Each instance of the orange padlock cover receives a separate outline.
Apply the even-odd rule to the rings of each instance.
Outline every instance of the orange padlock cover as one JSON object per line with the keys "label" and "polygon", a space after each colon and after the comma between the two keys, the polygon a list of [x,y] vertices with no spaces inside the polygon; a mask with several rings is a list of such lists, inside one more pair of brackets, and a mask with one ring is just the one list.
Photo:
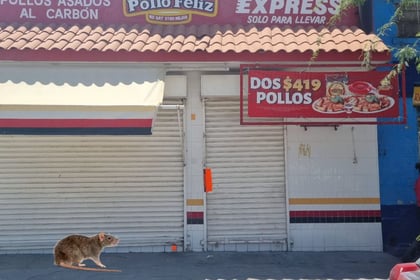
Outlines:
{"label": "orange padlock cover", "polygon": [[206,193],[211,192],[213,191],[212,178],[212,172],[210,168],[205,168],[204,171],[204,190]]}

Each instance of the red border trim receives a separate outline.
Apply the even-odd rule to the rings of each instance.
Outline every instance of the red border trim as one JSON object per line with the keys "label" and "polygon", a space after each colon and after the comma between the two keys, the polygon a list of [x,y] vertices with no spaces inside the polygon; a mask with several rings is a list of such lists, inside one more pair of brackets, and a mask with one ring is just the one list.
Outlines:
{"label": "red border trim", "polygon": [[[89,62],[93,61],[100,62],[154,62],[158,63],[171,62],[224,62],[228,61],[249,62],[261,61],[262,62],[299,62],[308,63],[313,57],[313,51],[302,52],[296,51],[289,53],[284,51],[274,52],[267,51],[249,52],[241,52],[239,53],[232,51],[223,52],[217,51],[211,53],[203,51],[185,52],[180,52],[174,51],[168,52],[164,51],[154,52],[150,51],[146,52],[130,51],[132,52],[122,51],[116,52],[112,51],[84,50],[77,51],[69,50],[64,51],[59,49],[47,50],[12,49],[8,50],[3,50],[0,60],[6,61],[10,60],[15,61],[80,61]],[[362,52],[353,52],[348,50],[343,52],[331,51],[327,52],[321,51],[317,55],[317,62],[326,61],[356,63],[361,62]],[[390,60],[390,52],[372,53],[372,63],[383,63]]]}

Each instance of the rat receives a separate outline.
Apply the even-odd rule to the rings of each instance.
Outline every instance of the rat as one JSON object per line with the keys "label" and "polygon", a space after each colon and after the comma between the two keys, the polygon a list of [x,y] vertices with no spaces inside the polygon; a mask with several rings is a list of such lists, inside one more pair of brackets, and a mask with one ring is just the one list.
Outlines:
{"label": "rat", "polygon": [[[90,237],[82,235],[70,235],[61,240],[58,241],[54,248],[54,264],[66,268],[91,271],[114,272],[120,272],[120,270],[105,269],[106,266],[100,261],[100,254],[105,247],[114,247],[119,243],[119,239],[111,235],[102,232]],[[91,260],[98,266],[102,269],[84,267],[87,266],[81,262],[87,259]]]}

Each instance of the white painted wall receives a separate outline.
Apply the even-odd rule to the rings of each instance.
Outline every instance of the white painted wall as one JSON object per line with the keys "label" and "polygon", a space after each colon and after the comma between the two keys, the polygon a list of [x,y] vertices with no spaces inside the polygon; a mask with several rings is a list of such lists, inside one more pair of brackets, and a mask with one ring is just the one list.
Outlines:
{"label": "white painted wall", "polygon": [[[287,186],[289,202],[293,199],[306,198],[322,199],[327,198],[333,201],[337,198],[369,198],[378,199],[378,203],[346,204],[311,203],[307,204],[289,204],[289,211],[308,210],[380,210],[379,176],[377,150],[377,134],[376,126],[368,125],[340,126],[335,131],[333,127],[310,127],[306,130],[299,126],[287,126]],[[381,223],[291,223],[289,229],[289,244],[291,250],[300,251],[324,251],[357,250],[382,251]]]}
{"label": "white painted wall", "polygon": [[[205,202],[205,197],[203,179],[203,158],[204,144],[203,140],[204,126],[204,120],[202,103],[200,94],[201,84],[200,82],[201,72],[187,72],[187,90],[186,117],[186,183],[185,189],[186,207],[186,212],[204,212]],[[185,251],[201,251],[205,250],[206,239],[205,224],[186,224]],[[187,202],[192,200],[204,202],[200,205],[192,205]]]}

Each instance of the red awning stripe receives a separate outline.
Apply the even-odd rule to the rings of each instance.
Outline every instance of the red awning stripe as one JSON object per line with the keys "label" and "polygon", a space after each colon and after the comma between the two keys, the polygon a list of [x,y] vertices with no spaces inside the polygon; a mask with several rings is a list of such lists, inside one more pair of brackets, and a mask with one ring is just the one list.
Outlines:
{"label": "red awning stripe", "polygon": [[0,119],[0,128],[68,128],[112,128],[123,127],[125,128],[130,127],[147,128],[151,128],[153,119]]}

